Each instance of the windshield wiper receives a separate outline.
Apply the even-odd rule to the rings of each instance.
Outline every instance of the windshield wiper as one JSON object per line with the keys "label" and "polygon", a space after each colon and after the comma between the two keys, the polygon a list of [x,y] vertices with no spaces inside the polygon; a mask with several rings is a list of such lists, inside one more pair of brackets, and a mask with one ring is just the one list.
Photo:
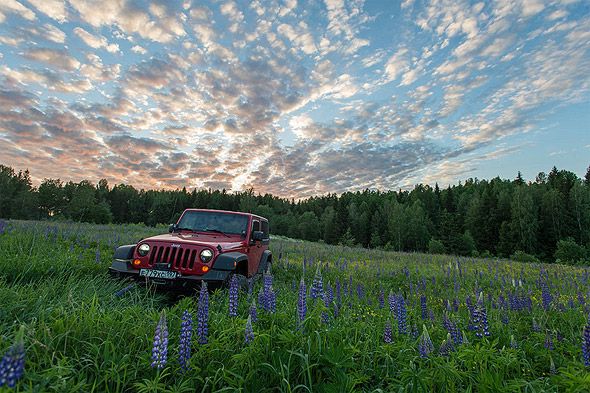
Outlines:
{"label": "windshield wiper", "polygon": [[227,237],[231,237],[229,235],[222,231],[217,229],[211,229],[207,228],[203,231],[207,232],[211,232],[220,233]]}
{"label": "windshield wiper", "polygon": [[177,227],[174,232],[178,232],[184,230],[188,231],[195,232],[194,229],[181,227]]}

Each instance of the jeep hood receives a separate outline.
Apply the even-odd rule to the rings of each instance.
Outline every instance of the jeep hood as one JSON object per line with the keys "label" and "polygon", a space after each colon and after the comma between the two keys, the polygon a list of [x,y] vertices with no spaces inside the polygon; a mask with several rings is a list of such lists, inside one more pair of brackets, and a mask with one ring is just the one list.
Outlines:
{"label": "jeep hood", "polygon": [[192,246],[198,246],[216,248],[219,244],[224,252],[232,249],[241,247],[243,245],[243,241],[239,235],[227,237],[222,234],[182,233],[175,233],[171,234],[163,234],[143,239],[142,241],[151,243],[155,242],[181,244],[184,244]]}

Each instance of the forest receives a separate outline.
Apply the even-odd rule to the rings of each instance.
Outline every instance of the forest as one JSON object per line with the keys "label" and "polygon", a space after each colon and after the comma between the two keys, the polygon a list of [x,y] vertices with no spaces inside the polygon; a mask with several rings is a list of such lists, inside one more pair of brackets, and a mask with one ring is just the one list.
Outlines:
{"label": "forest", "polygon": [[411,190],[385,191],[369,190],[331,194],[300,200],[282,198],[268,194],[260,195],[252,189],[240,192],[206,189],[146,190],[123,184],[111,185],[104,179],[95,184],[87,180],[63,182],[59,179],[44,179],[38,187],[33,186],[29,171],[18,171],[0,164],[0,219],[65,220],[98,223],[143,223],[150,225],[173,223],[185,208],[203,208],[244,211],[262,215],[270,220],[272,234],[313,241],[398,251],[490,257],[508,257],[522,261],[536,261],[578,264],[590,257],[590,167],[582,180],[573,172],[553,167],[549,173],[540,172],[534,180],[526,181],[519,172],[513,180],[494,178],[490,180],[469,179],[447,188],[418,184]]}

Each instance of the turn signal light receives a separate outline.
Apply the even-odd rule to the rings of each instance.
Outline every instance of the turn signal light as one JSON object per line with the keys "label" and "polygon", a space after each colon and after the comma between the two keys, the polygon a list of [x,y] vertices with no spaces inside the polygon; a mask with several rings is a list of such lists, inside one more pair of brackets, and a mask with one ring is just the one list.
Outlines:
{"label": "turn signal light", "polygon": [[203,272],[207,272],[209,269],[209,267],[207,266],[202,266],[202,270]]}
{"label": "turn signal light", "polygon": [[139,266],[141,262],[139,259],[135,259],[134,261],[133,259],[133,266]]}

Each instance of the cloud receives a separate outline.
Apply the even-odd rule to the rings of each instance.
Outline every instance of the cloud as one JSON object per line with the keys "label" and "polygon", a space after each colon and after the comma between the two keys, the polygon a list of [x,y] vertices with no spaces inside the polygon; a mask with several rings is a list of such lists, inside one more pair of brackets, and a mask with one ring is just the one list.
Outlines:
{"label": "cloud", "polygon": [[23,56],[28,59],[40,62],[43,62],[59,69],[68,71],[72,71],[79,68],[80,62],[71,56],[64,50],[45,48],[31,48],[24,53]]}
{"label": "cloud", "polygon": [[36,19],[34,12],[24,6],[19,2],[15,0],[3,0],[0,4],[0,23],[4,22],[7,18],[7,14],[14,14],[18,15],[27,20],[32,21]]}
{"label": "cloud", "polygon": [[116,44],[109,44],[107,40],[104,36],[98,36],[94,35],[79,27],[77,27],[72,30],[81,40],[89,46],[95,49],[102,48],[106,50],[111,53],[115,53],[119,52],[119,46]]}
{"label": "cloud", "polygon": [[64,0],[27,0],[32,5],[38,10],[60,23],[66,23],[68,15],[65,4]]}

